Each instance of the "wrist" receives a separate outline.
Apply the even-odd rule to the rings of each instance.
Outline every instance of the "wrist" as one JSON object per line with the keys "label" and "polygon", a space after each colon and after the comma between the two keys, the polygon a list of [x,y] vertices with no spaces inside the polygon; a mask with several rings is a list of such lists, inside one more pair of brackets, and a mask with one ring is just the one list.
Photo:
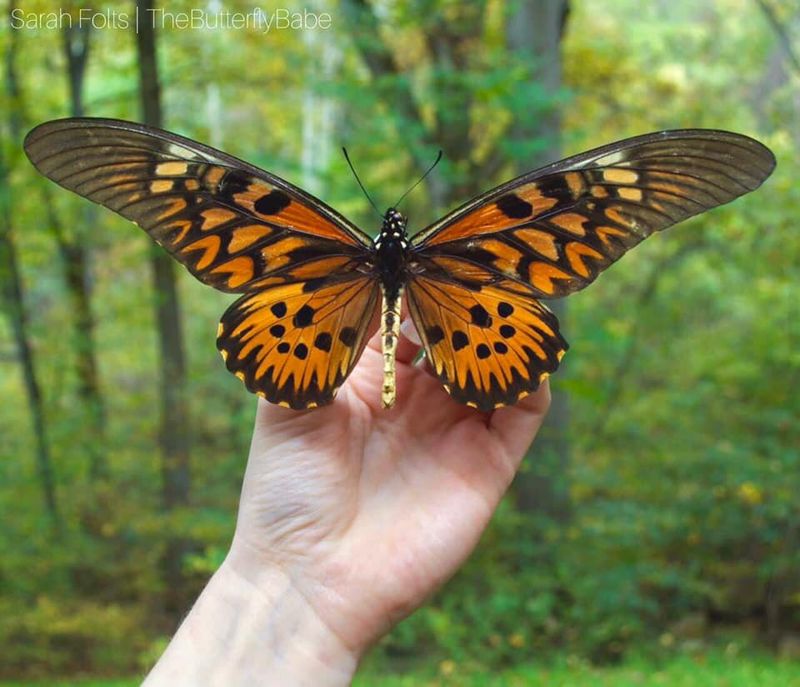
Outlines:
{"label": "wrist", "polygon": [[233,551],[210,581],[146,683],[150,687],[161,685],[180,686],[224,685],[228,687],[266,685],[293,687],[302,685],[327,686],[349,685],[358,663],[358,656],[346,647],[336,635],[319,617],[313,607],[293,583],[289,576],[279,569],[262,566],[255,570],[243,565]]}

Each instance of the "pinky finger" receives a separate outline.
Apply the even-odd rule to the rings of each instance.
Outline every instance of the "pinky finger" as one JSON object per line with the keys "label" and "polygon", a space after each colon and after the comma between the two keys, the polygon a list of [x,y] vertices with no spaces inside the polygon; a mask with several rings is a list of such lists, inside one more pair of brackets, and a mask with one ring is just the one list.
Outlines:
{"label": "pinky finger", "polygon": [[544,420],[550,405],[551,397],[548,379],[544,380],[539,389],[520,401],[516,405],[498,409],[492,413],[489,419],[489,429],[501,443],[517,467],[540,428]]}

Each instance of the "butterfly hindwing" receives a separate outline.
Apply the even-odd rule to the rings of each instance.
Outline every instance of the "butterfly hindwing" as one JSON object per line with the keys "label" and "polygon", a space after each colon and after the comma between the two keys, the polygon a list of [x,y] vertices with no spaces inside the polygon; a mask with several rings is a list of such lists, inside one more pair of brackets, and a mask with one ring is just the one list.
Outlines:
{"label": "butterfly hindwing", "polygon": [[86,118],[49,121],[30,132],[25,141],[25,151],[39,171],[66,188],[107,207],[138,224],[200,280],[226,292],[246,292],[260,286],[325,276],[333,272],[351,270],[369,247],[370,240],[335,211],[290,183],[229,155],[171,133],[123,121]]}
{"label": "butterfly hindwing", "polygon": [[418,276],[410,280],[408,287],[409,309],[434,371],[454,399],[485,411],[513,403],[537,389],[542,379],[555,370],[568,346],[559,333],[557,318],[528,292],[509,282],[470,287],[441,279]]}
{"label": "butterfly hindwing", "polygon": [[774,168],[774,155],[758,141],[737,134],[710,130],[675,130],[627,139],[556,163],[513,180],[466,204],[414,238],[414,250],[426,259],[445,258],[463,265],[478,264],[500,278],[516,280],[541,297],[560,297],[585,287],[613,262],[646,237],[687,218],[727,202],[758,187]]}
{"label": "butterfly hindwing", "polygon": [[221,320],[217,343],[229,370],[241,379],[250,391],[264,396],[267,400],[297,409],[308,408],[328,404],[359,358],[364,345],[369,325],[377,307],[379,288],[375,281],[355,273],[349,277],[336,278],[321,286],[302,282],[280,285],[245,295],[229,307]]}

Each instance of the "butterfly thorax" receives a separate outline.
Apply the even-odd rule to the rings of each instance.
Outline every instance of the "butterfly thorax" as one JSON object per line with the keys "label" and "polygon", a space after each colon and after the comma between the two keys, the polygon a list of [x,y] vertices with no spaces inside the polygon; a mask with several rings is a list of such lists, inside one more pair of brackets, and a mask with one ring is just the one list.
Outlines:
{"label": "butterfly thorax", "polygon": [[387,298],[394,299],[398,297],[403,286],[407,260],[408,240],[406,232],[407,220],[400,212],[393,208],[389,208],[385,214],[381,231],[374,243],[376,254],[376,269]]}
{"label": "butterfly thorax", "polygon": [[406,218],[394,208],[389,208],[385,214],[381,231],[374,243],[376,258],[375,268],[380,281],[383,300],[381,322],[381,333],[384,362],[384,376],[382,392],[382,403],[385,408],[393,406],[396,395],[395,372],[395,358],[400,325],[401,302],[406,270],[408,243],[406,231]]}

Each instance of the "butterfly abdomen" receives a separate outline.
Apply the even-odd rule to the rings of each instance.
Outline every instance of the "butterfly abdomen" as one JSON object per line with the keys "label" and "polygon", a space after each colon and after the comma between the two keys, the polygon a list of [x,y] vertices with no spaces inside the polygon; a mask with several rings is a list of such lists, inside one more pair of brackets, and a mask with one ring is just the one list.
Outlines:
{"label": "butterfly abdomen", "polygon": [[382,404],[384,408],[390,408],[394,405],[396,398],[396,353],[400,329],[402,290],[402,285],[394,296],[383,290],[383,300],[381,320],[381,336],[383,357],[384,361],[382,395]]}
{"label": "butterfly abdomen", "polygon": [[381,320],[381,335],[384,364],[382,394],[382,403],[384,408],[393,407],[396,396],[396,386],[395,361],[400,325],[402,295],[406,272],[408,243],[406,232],[406,220],[395,208],[390,208],[385,214],[382,229],[374,244],[376,259],[376,270],[381,286],[383,300]]}

